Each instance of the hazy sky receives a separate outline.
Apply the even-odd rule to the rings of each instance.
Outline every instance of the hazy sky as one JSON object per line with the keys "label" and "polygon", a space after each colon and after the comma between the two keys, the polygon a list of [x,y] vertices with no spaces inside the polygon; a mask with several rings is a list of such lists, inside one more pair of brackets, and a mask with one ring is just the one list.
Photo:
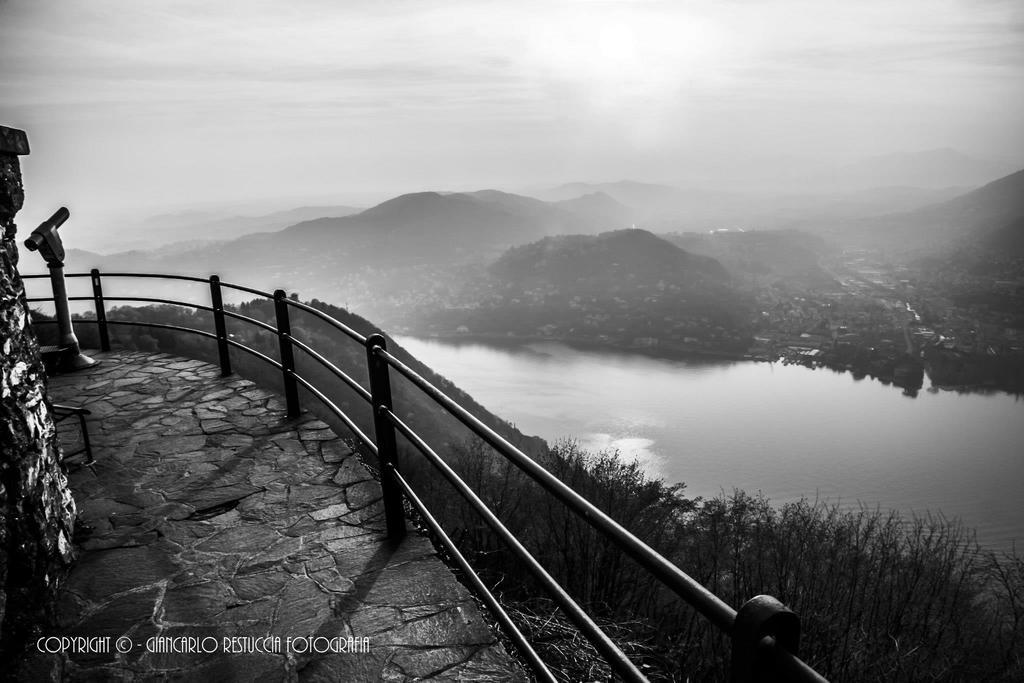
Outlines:
{"label": "hazy sky", "polygon": [[890,152],[949,147],[980,156],[1024,159],[1024,3],[1019,0],[817,0],[416,2],[103,0],[0,0],[0,123],[27,129],[34,152],[24,162],[30,211],[41,213],[64,202],[89,216],[106,208],[259,199],[269,206],[294,198],[337,202],[419,189],[515,187],[571,180],[719,181],[733,173],[774,172],[779,166],[819,165]]}

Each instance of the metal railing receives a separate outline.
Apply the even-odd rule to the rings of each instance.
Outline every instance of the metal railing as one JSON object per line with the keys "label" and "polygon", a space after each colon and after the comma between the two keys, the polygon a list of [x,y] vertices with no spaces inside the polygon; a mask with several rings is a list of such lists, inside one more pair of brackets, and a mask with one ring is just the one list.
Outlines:
{"label": "metal railing", "polygon": [[[91,278],[92,296],[68,296],[69,301],[93,301],[101,350],[110,351],[109,325],[123,325],[166,329],[198,335],[216,341],[222,375],[232,375],[230,348],[237,349],[281,371],[288,416],[299,416],[299,385],[319,400],[378,460],[387,533],[395,541],[406,535],[403,495],[454,560],[539,679],[554,682],[553,674],[427,507],[399,468],[396,433],[401,434],[453,487],[518,558],[621,679],[632,681],[647,681],[642,672],[601,629],[594,620],[543,567],[462,478],[393,409],[390,372],[397,372],[635,561],[732,639],[732,681],[822,681],[826,680],[797,656],[800,627],[798,616],[771,596],[755,596],[737,611],[525,454],[389,351],[384,335],[378,332],[365,336],[320,310],[288,297],[283,289],[271,293],[222,281],[215,275],[205,278],[188,276],[122,272],[102,273],[95,269],[88,273],[67,274],[66,278]],[[365,348],[369,390],[308,344],[291,335],[290,309],[296,309],[313,316]],[[154,297],[103,296],[102,278],[150,278],[208,284],[211,305]],[[324,367],[372,407],[374,436],[372,440],[332,397],[297,372],[294,354],[296,348]],[[162,323],[108,319],[105,304],[113,301],[175,305],[212,313],[214,332]],[[276,321],[273,325],[224,307],[223,289],[273,300]],[[277,336],[279,356],[277,360],[232,338],[226,330],[229,317]],[[29,303],[53,301],[53,297],[28,298]],[[42,278],[46,275],[23,275],[24,279]]]}

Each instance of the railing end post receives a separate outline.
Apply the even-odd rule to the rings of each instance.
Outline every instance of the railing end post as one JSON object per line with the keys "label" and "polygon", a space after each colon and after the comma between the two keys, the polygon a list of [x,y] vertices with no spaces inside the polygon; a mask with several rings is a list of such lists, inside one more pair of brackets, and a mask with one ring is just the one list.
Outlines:
{"label": "railing end post", "polygon": [[386,339],[382,333],[378,331],[376,331],[367,336],[365,344],[368,349],[378,347],[383,349],[387,349]]}
{"label": "railing end post", "polygon": [[800,621],[798,615],[774,597],[767,595],[758,595],[744,603],[737,612],[732,632],[732,683],[754,683],[783,680],[773,666],[772,661],[761,648],[761,642],[767,635],[775,639],[775,647],[780,647],[793,655],[797,654],[800,635]]}

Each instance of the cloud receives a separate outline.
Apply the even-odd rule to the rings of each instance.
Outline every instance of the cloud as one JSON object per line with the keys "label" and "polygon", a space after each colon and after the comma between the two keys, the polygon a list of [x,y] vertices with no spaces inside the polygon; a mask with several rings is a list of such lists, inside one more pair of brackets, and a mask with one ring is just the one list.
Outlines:
{"label": "cloud", "polygon": [[[108,187],[132,188],[132,196],[159,196],[158,186],[183,183],[195,194],[273,191],[274,183],[249,176],[250,165],[266,160],[322,190],[345,184],[413,182],[413,171],[424,174],[416,189],[465,176],[489,185],[486,175],[527,179],[539,173],[559,172],[622,177],[629,169],[668,172],[688,159],[717,156],[716,164],[749,155],[879,153],[912,145],[1008,150],[1024,148],[1018,120],[1024,99],[1021,2],[827,0],[560,2],[555,0],[343,3],[325,0],[214,2],[191,0],[94,0],[72,3],[49,0],[8,0],[0,5],[0,119],[29,128],[39,151],[32,164],[54,182],[83,184],[88,162],[81,147],[103,151],[105,181],[96,181],[96,194],[114,194]],[[196,154],[210,157],[209,164],[195,164]]]}

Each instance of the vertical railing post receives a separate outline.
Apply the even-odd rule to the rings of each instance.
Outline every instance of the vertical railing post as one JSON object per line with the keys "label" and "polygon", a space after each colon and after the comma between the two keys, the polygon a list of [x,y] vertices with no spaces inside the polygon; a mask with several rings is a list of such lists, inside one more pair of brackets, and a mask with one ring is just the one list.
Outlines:
{"label": "vertical railing post", "polygon": [[108,328],[105,311],[105,306],[102,289],[101,278],[99,270],[94,268],[90,272],[95,310],[97,322],[100,345],[101,350],[105,352],[110,351],[110,345]]}
{"label": "vertical railing post", "polygon": [[374,333],[366,339],[367,360],[378,458],[380,470],[382,493],[388,537],[395,541],[402,539],[406,533],[406,527],[401,492],[394,475],[398,465],[396,436],[394,426],[386,416],[386,412],[393,408],[388,364],[386,360],[376,353],[377,349],[386,350],[386,339],[379,333]]}
{"label": "vertical railing post", "polygon": [[737,612],[732,632],[732,683],[756,683],[780,681],[785,679],[775,670],[770,653],[763,650],[760,643],[768,635],[776,640],[775,646],[796,655],[799,646],[800,628],[799,617],[773,596],[759,595],[745,602]]}
{"label": "vertical railing post", "polygon": [[214,320],[222,376],[228,376],[232,374],[225,317],[219,276],[211,275],[209,279]]}
{"label": "vertical railing post", "polygon": [[291,336],[289,313],[285,291],[279,289],[274,292],[276,319],[284,386],[288,417],[296,418],[300,415],[297,384],[295,377],[295,367]]}

